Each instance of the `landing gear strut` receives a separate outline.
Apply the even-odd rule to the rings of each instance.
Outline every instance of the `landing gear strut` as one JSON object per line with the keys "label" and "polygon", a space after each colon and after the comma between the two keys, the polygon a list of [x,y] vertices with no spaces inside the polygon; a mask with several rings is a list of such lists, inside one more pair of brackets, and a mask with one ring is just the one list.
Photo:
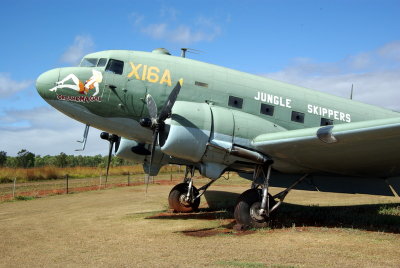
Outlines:
{"label": "landing gear strut", "polygon": [[[191,212],[197,210],[199,206],[200,202],[200,198],[192,199],[191,196],[197,196],[199,192],[198,191],[194,186],[191,186],[191,191],[188,189],[190,189],[188,184],[186,183],[181,183],[172,188],[170,192],[168,199],[170,208],[174,210],[174,212]],[[189,192],[193,192],[192,193],[188,199],[187,195]]]}
{"label": "landing gear strut", "polygon": [[[289,187],[283,191],[273,196],[269,192],[269,183],[271,171],[271,164],[267,167],[260,165],[256,167],[253,176],[252,190],[250,189],[241,194],[235,207],[234,216],[238,224],[243,228],[261,228],[268,227],[276,210],[282,203],[289,191],[308,176],[308,173],[296,181]],[[263,184],[257,184],[256,181],[260,176],[263,181]]]}
{"label": "landing gear strut", "polygon": [[192,166],[187,166],[185,172],[184,181],[171,189],[168,199],[169,203],[169,207],[175,211],[173,212],[187,212],[196,211],[200,204],[200,198],[205,192],[211,184],[215,182],[215,180],[212,180],[208,183],[198,189],[193,185],[193,179],[195,168]]}

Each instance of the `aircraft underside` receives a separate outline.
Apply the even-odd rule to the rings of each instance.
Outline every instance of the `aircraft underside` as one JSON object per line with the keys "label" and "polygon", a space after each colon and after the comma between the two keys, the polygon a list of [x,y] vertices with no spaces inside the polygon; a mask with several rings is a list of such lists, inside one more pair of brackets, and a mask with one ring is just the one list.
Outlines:
{"label": "aircraft underside", "polygon": [[[110,141],[109,163],[114,145],[116,156],[138,163],[143,163],[144,171],[152,176],[157,175],[161,167],[168,164],[186,165],[186,172],[182,182],[174,187],[170,192],[168,200],[170,208],[177,212],[188,212],[198,209],[201,197],[214,182],[225,172],[237,172],[239,176],[251,181],[251,188],[239,197],[234,214],[237,221],[242,227],[264,227],[268,225],[270,217],[282,203],[288,193],[293,189],[315,191],[369,194],[393,196],[400,192],[400,178],[358,177],[352,177],[324,172],[308,172],[307,168],[302,168],[279,161],[275,162],[267,156],[248,147],[251,141],[237,138],[235,140],[238,144],[233,144],[232,136],[224,135],[214,132],[215,128],[205,126],[204,129],[174,125],[170,122],[158,133],[157,140],[153,147],[150,137],[152,131],[147,131],[136,121],[131,119],[99,117],[84,109],[76,110],[74,104],[55,102],[51,104],[56,108],[61,104],[60,110],[74,118],[78,115],[81,121],[96,127],[117,134],[102,133],[101,138]],[[210,182],[198,189],[193,186],[193,175],[195,170],[199,171],[201,175],[210,178]],[[273,196],[268,192],[271,186],[284,188],[285,190]],[[198,110],[203,109],[203,113],[212,113],[212,109],[205,105],[199,105]],[[218,119],[214,116],[208,124],[215,124]],[[179,103],[177,107],[186,110],[185,103]],[[186,116],[184,120],[190,120],[190,116]],[[108,174],[109,162],[106,169]],[[128,134],[128,138],[122,138]]]}

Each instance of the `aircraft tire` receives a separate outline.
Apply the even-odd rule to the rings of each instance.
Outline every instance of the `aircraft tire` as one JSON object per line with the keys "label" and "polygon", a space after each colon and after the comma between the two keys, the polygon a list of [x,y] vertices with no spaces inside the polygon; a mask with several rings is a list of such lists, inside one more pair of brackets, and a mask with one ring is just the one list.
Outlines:
{"label": "aircraft tire", "polygon": [[[200,204],[200,198],[198,198],[192,202],[187,202],[183,201],[183,198],[186,194],[188,190],[188,184],[186,183],[180,183],[173,187],[169,194],[168,200],[169,202],[169,207],[175,211],[173,212],[184,213],[191,212],[197,210]],[[196,197],[199,193],[199,192],[193,185],[193,193]]]}
{"label": "aircraft tire", "polygon": [[[270,217],[256,215],[254,211],[261,206],[262,197],[262,193],[261,189],[250,189],[240,194],[236,207],[235,205],[234,215],[236,222],[240,225],[245,229],[250,228],[264,228],[269,226],[271,219],[271,214]],[[276,203],[269,193],[269,205],[271,209]]]}

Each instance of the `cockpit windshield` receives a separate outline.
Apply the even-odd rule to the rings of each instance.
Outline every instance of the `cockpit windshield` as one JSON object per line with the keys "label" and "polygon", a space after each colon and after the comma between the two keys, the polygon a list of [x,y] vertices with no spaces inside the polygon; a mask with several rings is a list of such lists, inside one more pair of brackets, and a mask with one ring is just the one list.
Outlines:
{"label": "cockpit windshield", "polygon": [[96,58],[83,58],[83,60],[81,62],[80,66],[83,67],[95,67],[97,65],[98,59]]}
{"label": "cockpit windshield", "polygon": [[80,67],[104,67],[106,65],[107,61],[107,59],[105,58],[99,58],[101,59],[95,58],[83,58],[81,62]]}

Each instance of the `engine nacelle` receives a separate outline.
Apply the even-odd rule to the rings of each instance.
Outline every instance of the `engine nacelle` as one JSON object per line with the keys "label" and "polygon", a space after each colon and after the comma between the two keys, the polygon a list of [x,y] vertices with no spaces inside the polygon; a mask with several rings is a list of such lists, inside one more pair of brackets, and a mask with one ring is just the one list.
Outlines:
{"label": "engine nacelle", "polygon": [[166,121],[166,127],[160,136],[159,143],[161,147],[161,151],[166,154],[174,157],[194,162],[195,163],[199,162],[202,158],[207,148],[207,144],[210,137],[212,121],[212,116],[209,104],[203,103],[197,103],[181,101],[177,101],[173,108],[171,118]]}
{"label": "engine nacelle", "polygon": [[151,145],[137,142],[138,141],[130,140],[125,138],[121,138],[119,146],[116,152],[116,156],[127,160],[133,161],[134,163],[138,163],[143,164],[144,171],[147,173],[149,172],[151,176],[157,175],[160,169],[164,165],[169,164],[170,157],[166,156],[161,151],[159,147],[156,147],[151,168],[151,170],[149,166],[150,156],[151,155],[150,148]]}
{"label": "engine nacelle", "polygon": [[[134,140],[130,140],[125,138],[121,138],[116,154],[117,157],[132,161],[136,163],[143,163],[145,158],[146,158],[146,154],[144,153],[139,153],[139,154],[132,151],[132,148],[140,148],[142,145]],[[143,144],[144,149],[147,150],[144,146]],[[142,151],[145,152],[144,150]]]}
{"label": "engine nacelle", "polygon": [[159,139],[161,150],[164,154],[177,158],[185,160],[197,165],[202,175],[216,180],[229,167],[235,169],[235,163],[263,163],[269,159],[259,153],[251,150],[253,138],[261,134],[283,131],[286,130],[272,122],[257,116],[237,110],[228,108],[210,105],[206,103],[197,103],[181,101],[177,101],[173,107],[171,119],[166,120],[165,128],[160,132]]}

